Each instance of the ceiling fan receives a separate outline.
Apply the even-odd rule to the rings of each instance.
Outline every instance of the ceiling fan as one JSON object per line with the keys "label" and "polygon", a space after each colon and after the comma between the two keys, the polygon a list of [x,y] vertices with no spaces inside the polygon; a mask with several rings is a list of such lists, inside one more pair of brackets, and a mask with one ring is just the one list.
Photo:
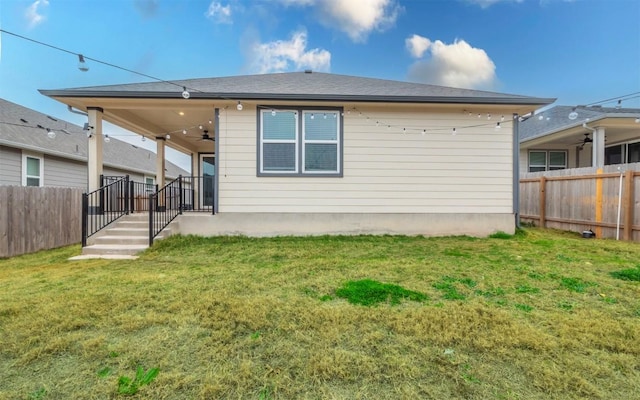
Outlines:
{"label": "ceiling fan", "polygon": [[204,141],[208,140],[211,141],[215,141],[214,137],[209,136],[208,132],[209,132],[208,130],[204,130],[202,135],[201,139],[197,139],[200,141]]}
{"label": "ceiling fan", "polygon": [[581,149],[583,149],[586,143],[590,143],[593,142],[593,139],[589,137],[589,133],[585,133],[585,138],[580,142],[578,142],[580,150]]}

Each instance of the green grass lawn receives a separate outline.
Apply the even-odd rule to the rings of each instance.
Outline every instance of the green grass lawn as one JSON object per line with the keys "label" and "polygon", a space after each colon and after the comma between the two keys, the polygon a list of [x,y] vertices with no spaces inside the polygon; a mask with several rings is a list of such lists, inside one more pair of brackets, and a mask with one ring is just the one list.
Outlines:
{"label": "green grass lawn", "polygon": [[80,252],[75,246],[0,261],[0,399],[95,399],[118,398],[163,399],[555,399],[633,399],[640,393],[640,282],[634,280],[640,267],[640,244],[580,238],[576,235],[548,230],[530,229],[508,238],[367,236],[251,239],[239,237],[174,237],[159,242],[135,261],[90,260],[70,262],[67,258]]}

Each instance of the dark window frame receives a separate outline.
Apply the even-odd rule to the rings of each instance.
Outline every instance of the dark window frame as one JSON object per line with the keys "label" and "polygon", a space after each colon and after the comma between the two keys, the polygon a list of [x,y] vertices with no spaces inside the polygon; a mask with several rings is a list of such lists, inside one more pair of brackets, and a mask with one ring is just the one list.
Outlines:
{"label": "dark window frame", "polygon": [[[258,177],[321,177],[343,178],[344,162],[344,107],[308,106],[258,105],[256,116],[256,146],[257,148],[256,169]],[[296,149],[296,160],[295,171],[289,172],[271,172],[262,170],[262,154],[263,150],[262,129],[262,115],[269,115],[273,111],[292,111],[297,112]],[[336,118],[338,118],[337,159],[337,172],[323,172],[305,171],[305,144],[310,141],[305,139],[305,133],[303,129],[304,121],[303,113],[316,112],[320,115],[331,112],[336,114]]]}

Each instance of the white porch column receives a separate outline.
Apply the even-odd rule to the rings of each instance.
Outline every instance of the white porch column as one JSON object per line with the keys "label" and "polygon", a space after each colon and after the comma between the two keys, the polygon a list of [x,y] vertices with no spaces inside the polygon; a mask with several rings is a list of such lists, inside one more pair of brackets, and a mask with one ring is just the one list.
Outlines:
{"label": "white porch column", "polygon": [[160,189],[165,186],[165,138],[163,137],[161,138],[157,138],[156,142],[157,144],[156,167],[156,183]]}
{"label": "white porch column", "polygon": [[88,191],[91,192],[100,188],[100,176],[103,172],[103,146],[102,123],[103,109],[96,107],[88,107],[88,120],[90,137],[88,139],[88,158],[87,162],[88,168]]}
{"label": "white porch column", "polygon": [[605,139],[605,128],[599,127],[593,132],[592,153],[592,166],[598,168],[604,168]]}

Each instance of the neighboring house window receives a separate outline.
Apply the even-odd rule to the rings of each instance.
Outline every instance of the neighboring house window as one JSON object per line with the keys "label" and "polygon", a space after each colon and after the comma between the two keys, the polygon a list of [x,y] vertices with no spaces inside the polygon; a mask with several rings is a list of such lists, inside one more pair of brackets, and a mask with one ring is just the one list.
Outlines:
{"label": "neighboring house window", "polygon": [[543,151],[537,150],[529,152],[529,172],[534,172],[563,169],[567,168],[567,151]]}
{"label": "neighboring house window", "polygon": [[619,164],[628,163],[633,163],[640,162],[640,142],[636,142],[634,143],[625,143],[617,145],[611,146],[605,148],[605,165]]}
{"label": "neighboring house window", "polygon": [[145,177],[145,188],[147,193],[154,193],[155,191],[155,185],[154,178],[152,177]]}
{"label": "neighboring house window", "polygon": [[342,125],[341,120],[341,109],[296,109],[282,110],[260,109],[259,114],[258,137],[259,141],[258,156],[258,175],[297,176],[301,175],[310,176],[341,176],[342,145],[341,140]]}
{"label": "neighboring house window", "polygon": [[29,154],[23,154],[22,165],[22,182],[23,186],[34,186],[36,187],[43,186],[43,166],[44,168],[43,157]]}

